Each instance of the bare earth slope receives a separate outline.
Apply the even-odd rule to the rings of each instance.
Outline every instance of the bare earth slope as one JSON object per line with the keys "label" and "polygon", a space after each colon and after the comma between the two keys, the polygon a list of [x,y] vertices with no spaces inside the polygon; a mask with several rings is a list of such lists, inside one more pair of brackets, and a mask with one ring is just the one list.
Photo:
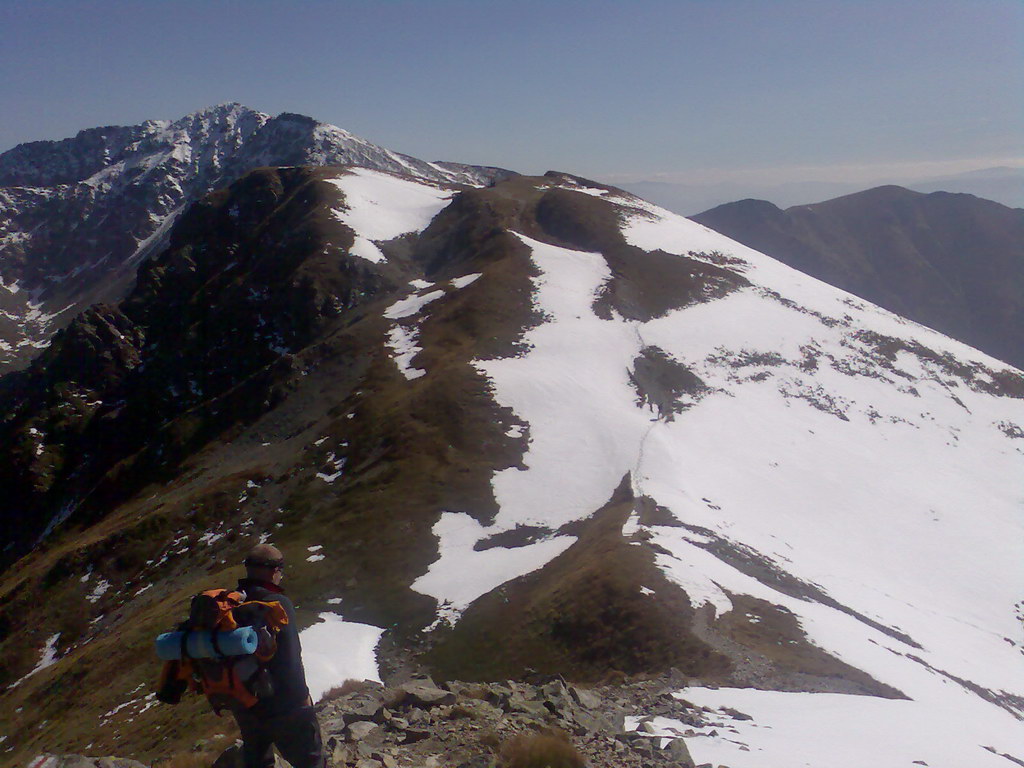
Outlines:
{"label": "bare earth slope", "polygon": [[972,345],[1019,368],[1024,366],[1024,211],[970,195],[939,192],[924,194],[889,185],[819,203],[780,209],[766,201],[746,200],[720,206],[692,217],[696,221],[813,276]]}
{"label": "bare earth slope", "polygon": [[284,550],[315,696],[337,684],[362,637],[375,675],[395,678],[423,668],[439,681],[524,679],[534,672],[584,682],[655,679],[674,686],[657,705],[635,698],[624,723],[653,737],[684,738],[695,762],[743,766],[1005,766],[1017,750],[1024,708],[1020,589],[1011,577],[1023,554],[1024,375],[990,356],[850,295],[639,198],[556,172],[473,189],[365,168],[260,169],[189,209],[121,304],[96,307],[73,322],[27,370],[0,379],[0,426],[8,564],[0,580],[0,757],[13,766],[41,752],[118,754],[152,761],[223,727],[195,699],[175,709],[154,705],[152,637],[175,621],[197,590],[234,581],[242,552],[260,536]]}

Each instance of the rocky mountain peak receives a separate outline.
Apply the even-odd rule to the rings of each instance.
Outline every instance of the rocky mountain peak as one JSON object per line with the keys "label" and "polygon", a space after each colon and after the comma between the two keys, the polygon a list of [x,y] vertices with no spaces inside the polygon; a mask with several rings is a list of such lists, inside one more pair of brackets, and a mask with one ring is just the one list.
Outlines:
{"label": "rocky mountain peak", "polygon": [[98,301],[116,302],[130,289],[138,265],[167,245],[166,236],[173,222],[190,204],[259,167],[350,165],[381,169],[434,181],[481,185],[510,174],[500,169],[433,163],[395,153],[311,117],[288,113],[274,117],[233,102],[203,109],[173,121],[150,121],[134,126],[89,129],[68,140],[22,144],[0,155],[0,371],[22,367],[47,344],[52,334],[89,305]]}

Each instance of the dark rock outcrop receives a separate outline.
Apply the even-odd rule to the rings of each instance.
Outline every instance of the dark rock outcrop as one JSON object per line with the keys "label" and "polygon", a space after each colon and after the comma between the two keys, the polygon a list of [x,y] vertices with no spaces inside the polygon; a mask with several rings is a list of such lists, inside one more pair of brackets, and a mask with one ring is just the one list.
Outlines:
{"label": "dark rock outcrop", "polygon": [[357,165],[445,183],[484,185],[515,175],[503,169],[450,163],[434,164],[396,153],[309,117],[288,113],[275,117],[235,104],[223,104],[195,112],[176,121],[148,121],[137,126],[93,128],[65,140],[26,143],[0,154],[0,372],[23,367],[79,312],[95,302],[116,302],[129,292],[139,264],[166,246],[169,228],[190,204],[260,167]]}

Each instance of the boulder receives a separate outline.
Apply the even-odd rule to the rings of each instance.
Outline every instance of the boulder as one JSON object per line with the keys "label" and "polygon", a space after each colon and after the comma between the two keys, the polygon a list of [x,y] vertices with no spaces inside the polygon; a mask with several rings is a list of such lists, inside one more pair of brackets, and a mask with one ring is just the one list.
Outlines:
{"label": "boulder", "polygon": [[595,693],[589,690],[572,686],[568,686],[568,692],[577,705],[581,706],[587,709],[596,709],[600,707],[602,703],[601,697]]}
{"label": "boulder", "polygon": [[364,740],[374,732],[380,729],[379,725],[371,721],[362,720],[354,722],[347,726],[346,732],[350,740],[356,742]]}
{"label": "boulder", "polygon": [[694,764],[693,760],[685,743],[682,738],[675,738],[668,742],[662,750],[662,754],[667,756],[672,760],[679,764],[688,768],[693,768]]}
{"label": "boulder", "polygon": [[427,681],[414,681],[400,686],[395,691],[394,700],[400,701],[404,706],[418,706],[427,708],[454,703],[457,699],[457,695],[451,691],[439,688]]}
{"label": "boulder", "polygon": [[341,713],[342,718],[346,725],[357,721],[370,720],[379,721],[383,719],[384,704],[376,697],[360,695],[344,703]]}

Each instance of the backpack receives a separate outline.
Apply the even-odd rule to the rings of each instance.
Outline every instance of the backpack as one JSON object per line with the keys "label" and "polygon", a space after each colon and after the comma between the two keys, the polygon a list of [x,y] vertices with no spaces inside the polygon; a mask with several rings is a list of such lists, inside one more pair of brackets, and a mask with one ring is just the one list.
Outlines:
{"label": "backpack", "polygon": [[[262,699],[274,695],[267,664],[277,650],[277,634],[288,622],[288,616],[280,602],[248,601],[244,592],[212,588],[192,597],[188,619],[179,625],[175,633],[169,633],[157,639],[166,645],[168,637],[180,650],[179,657],[166,661],[158,685],[157,698],[168,703],[177,703],[187,687],[205,695],[217,715],[223,709],[251,708]],[[256,641],[254,651],[242,652],[232,645],[233,631],[241,628],[250,628],[255,631]]]}

